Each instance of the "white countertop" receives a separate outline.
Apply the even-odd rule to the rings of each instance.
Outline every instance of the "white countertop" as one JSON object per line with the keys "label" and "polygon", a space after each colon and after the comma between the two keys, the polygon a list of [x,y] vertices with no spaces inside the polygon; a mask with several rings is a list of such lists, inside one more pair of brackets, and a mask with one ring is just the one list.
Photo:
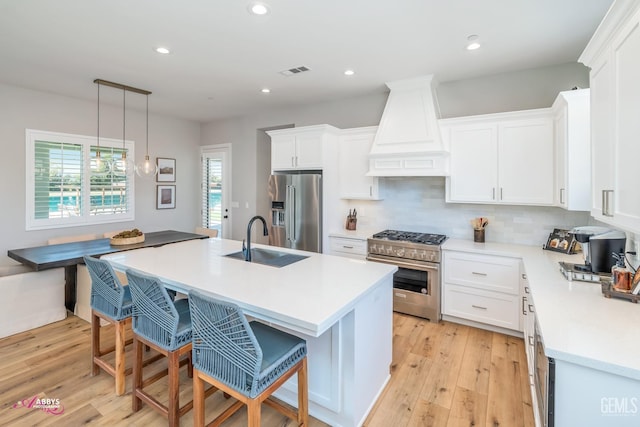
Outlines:
{"label": "white countertop", "polygon": [[185,292],[191,289],[197,289],[236,303],[249,315],[287,327],[312,336],[319,336],[352,309],[359,300],[386,278],[391,284],[391,275],[397,270],[395,266],[334,256],[255,244],[251,246],[310,256],[305,259],[280,268],[228,258],[223,255],[241,250],[241,242],[222,239],[205,239],[172,244],[160,247],[127,251],[102,257],[110,262],[118,269],[134,268],[161,277],[168,287]]}
{"label": "white countertop", "polygon": [[544,250],[540,247],[492,243],[475,243],[467,240],[449,239],[443,244],[442,249],[521,258],[526,272],[547,356],[573,363],[635,379],[640,381],[640,332],[637,328],[640,324],[640,304],[634,304],[629,301],[614,298],[608,299],[603,296],[600,284],[575,281],[569,282],[559,271],[558,261],[583,263],[582,255],[568,255]]}

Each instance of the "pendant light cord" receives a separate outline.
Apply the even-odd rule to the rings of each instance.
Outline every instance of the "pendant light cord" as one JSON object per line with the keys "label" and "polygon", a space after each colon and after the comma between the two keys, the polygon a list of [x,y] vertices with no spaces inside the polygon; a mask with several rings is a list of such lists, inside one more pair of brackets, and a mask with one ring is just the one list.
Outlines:
{"label": "pendant light cord", "polygon": [[97,152],[97,157],[99,157],[100,147],[100,95],[100,82],[96,85],[98,86],[98,90],[97,94],[98,98],[97,107],[97,147],[96,154]]}
{"label": "pendant light cord", "polygon": [[126,159],[125,139],[126,119],[126,91],[123,87],[123,127],[122,148],[122,155],[121,155],[123,160]]}
{"label": "pendant light cord", "polygon": [[149,118],[148,97],[148,93],[146,96],[146,157],[148,157],[148,150],[149,130]]}

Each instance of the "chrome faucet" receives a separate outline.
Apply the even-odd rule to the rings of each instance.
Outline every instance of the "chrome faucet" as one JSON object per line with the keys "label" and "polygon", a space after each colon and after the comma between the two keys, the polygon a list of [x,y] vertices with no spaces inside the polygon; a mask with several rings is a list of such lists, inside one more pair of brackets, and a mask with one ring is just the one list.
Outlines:
{"label": "chrome faucet", "polygon": [[263,222],[263,235],[268,237],[268,230],[266,220],[261,216],[255,216],[251,218],[248,224],[247,228],[246,247],[245,244],[245,240],[243,240],[242,251],[244,255],[245,261],[252,262],[251,255],[251,232],[252,226],[254,221],[258,219]]}

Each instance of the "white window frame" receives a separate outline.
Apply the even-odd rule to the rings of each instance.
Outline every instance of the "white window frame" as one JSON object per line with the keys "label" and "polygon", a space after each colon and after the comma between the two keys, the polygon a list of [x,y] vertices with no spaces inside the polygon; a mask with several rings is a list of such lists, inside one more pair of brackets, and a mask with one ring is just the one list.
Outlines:
{"label": "white window frame", "polygon": [[[82,146],[83,165],[90,165],[90,159],[91,147],[97,145],[97,140],[95,136],[90,136],[26,129],[26,219],[26,231],[80,226],[131,221],[135,220],[135,182],[133,168],[129,168],[127,175],[128,188],[127,193],[129,209],[124,213],[109,215],[90,215],[90,171],[88,167],[84,168],[82,181],[81,198],[87,203],[82,203],[82,210],[78,216],[58,218],[35,219],[35,141],[58,141],[71,144],[78,144]],[[123,140],[119,140],[100,137],[100,146],[107,148],[123,148]],[[135,164],[135,155],[134,150],[135,142],[131,140],[124,140],[124,146],[127,151],[127,157],[130,164]]]}

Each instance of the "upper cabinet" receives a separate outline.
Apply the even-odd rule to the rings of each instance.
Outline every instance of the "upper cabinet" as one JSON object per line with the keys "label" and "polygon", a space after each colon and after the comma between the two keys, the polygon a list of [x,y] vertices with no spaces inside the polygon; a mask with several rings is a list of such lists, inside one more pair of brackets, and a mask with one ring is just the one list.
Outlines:
{"label": "upper cabinet", "polygon": [[638,173],[637,159],[640,155],[640,121],[638,115],[640,108],[640,31],[640,0],[624,2],[615,2],[589,43],[579,60],[590,68],[591,104],[592,182],[591,214],[596,219],[633,232],[640,232],[640,198],[637,191]]}
{"label": "upper cabinet", "polygon": [[295,170],[319,170],[324,168],[324,161],[325,143],[328,138],[335,137],[339,131],[337,128],[327,125],[317,125],[315,126],[299,127],[283,129],[279,130],[267,131],[271,138],[271,163],[272,171]]}
{"label": "upper cabinet", "polygon": [[377,130],[377,126],[365,127],[342,130],[339,139],[339,169],[340,197],[344,199],[379,200],[378,181],[378,177],[366,176],[369,169],[369,153]]}
{"label": "upper cabinet", "polygon": [[549,109],[524,111],[484,115],[441,120],[440,124],[444,141],[450,152],[450,175],[447,179],[446,202],[538,205],[554,205],[554,162],[553,119]]}
{"label": "upper cabinet", "polygon": [[560,92],[552,107],[554,118],[554,134],[556,154],[555,160],[556,166],[555,205],[570,210],[589,211],[591,206],[591,185],[590,178],[591,168],[589,104],[589,89]]}

